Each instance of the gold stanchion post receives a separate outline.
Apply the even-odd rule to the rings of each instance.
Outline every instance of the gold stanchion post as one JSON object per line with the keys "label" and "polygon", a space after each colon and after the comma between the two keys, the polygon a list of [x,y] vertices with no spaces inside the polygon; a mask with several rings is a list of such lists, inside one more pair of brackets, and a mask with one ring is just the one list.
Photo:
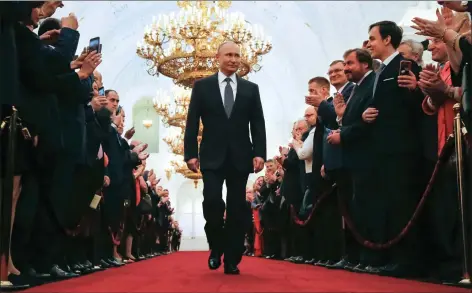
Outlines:
{"label": "gold stanchion post", "polygon": [[454,126],[455,147],[456,155],[456,163],[457,181],[459,205],[461,220],[461,226],[463,257],[463,261],[462,265],[463,273],[462,279],[458,284],[467,285],[471,284],[470,278],[469,267],[469,259],[468,240],[469,234],[467,230],[466,215],[465,206],[466,204],[464,196],[464,183],[463,172],[464,168],[463,163],[462,131],[461,109],[461,105],[458,103],[453,106],[454,113],[455,111]]}

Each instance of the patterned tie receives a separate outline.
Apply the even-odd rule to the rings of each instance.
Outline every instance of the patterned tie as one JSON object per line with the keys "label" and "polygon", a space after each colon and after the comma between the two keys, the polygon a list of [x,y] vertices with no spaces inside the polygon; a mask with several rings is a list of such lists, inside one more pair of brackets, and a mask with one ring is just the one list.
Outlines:
{"label": "patterned tie", "polygon": [[376,77],[374,82],[373,93],[373,98],[375,95],[376,88],[377,86],[378,80],[381,74],[385,68],[386,67],[385,64],[382,63],[379,68],[377,72],[376,73]]}
{"label": "patterned tie", "polygon": [[228,118],[230,117],[231,113],[234,103],[234,97],[233,90],[230,84],[231,80],[229,77],[228,77],[223,80],[227,82],[224,93],[224,107]]}

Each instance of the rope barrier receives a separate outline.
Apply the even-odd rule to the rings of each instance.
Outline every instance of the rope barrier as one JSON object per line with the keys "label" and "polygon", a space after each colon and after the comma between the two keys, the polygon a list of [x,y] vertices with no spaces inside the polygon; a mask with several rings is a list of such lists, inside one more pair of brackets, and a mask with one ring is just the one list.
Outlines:
{"label": "rope barrier", "polygon": [[315,211],[321,202],[336,189],[336,184],[334,184],[327,190],[317,199],[306,220],[302,220],[297,217],[297,213],[294,206],[290,204],[290,211],[291,217],[295,224],[296,224],[303,227],[307,225],[309,223],[313,216]]}
{"label": "rope barrier", "polygon": [[447,160],[449,159],[453,152],[454,140],[449,137],[436,163],[434,170],[426,188],[423,193],[419,202],[409,221],[399,234],[392,239],[384,243],[375,243],[364,238],[357,230],[348,212],[346,203],[340,198],[339,202],[342,215],[346,224],[351,231],[356,241],[365,247],[376,250],[388,249],[402,240],[407,234],[418,218],[424,207],[427,198],[430,194],[434,183],[440,169]]}

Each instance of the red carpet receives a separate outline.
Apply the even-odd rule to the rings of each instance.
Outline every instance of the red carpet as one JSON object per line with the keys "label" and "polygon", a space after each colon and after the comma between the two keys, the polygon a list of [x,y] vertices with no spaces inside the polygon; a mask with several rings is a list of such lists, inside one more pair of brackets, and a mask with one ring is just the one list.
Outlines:
{"label": "red carpet", "polygon": [[216,271],[210,271],[207,267],[208,252],[179,252],[168,256],[162,256],[117,268],[65,281],[47,284],[29,289],[23,292],[470,292],[465,289],[419,282],[330,270],[313,266],[297,265],[285,262],[249,257],[245,257],[240,265],[241,275],[237,276],[223,275],[223,267]]}

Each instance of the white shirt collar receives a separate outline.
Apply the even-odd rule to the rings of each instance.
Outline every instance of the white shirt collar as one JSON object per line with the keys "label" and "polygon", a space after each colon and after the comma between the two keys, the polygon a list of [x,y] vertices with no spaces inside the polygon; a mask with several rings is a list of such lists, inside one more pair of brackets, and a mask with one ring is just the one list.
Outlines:
{"label": "white shirt collar", "polygon": [[349,83],[349,81],[347,82],[336,92],[341,93],[342,93],[342,92],[344,89]]}
{"label": "white shirt collar", "polygon": [[385,66],[389,66],[388,65],[399,53],[400,52],[396,51],[392,54],[382,62]]}
{"label": "white shirt collar", "polygon": [[366,77],[372,72],[373,72],[373,70],[369,70],[361,79],[357,84],[359,86]]}
{"label": "white shirt collar", "polygon": [[[218,71],[218,78],[219,84],[223,83],[224,81],[228,76],[227,76],[220,71]],[[234,73],[230,76],[229,77],[234,84],[237,84],[236,73]]]}

